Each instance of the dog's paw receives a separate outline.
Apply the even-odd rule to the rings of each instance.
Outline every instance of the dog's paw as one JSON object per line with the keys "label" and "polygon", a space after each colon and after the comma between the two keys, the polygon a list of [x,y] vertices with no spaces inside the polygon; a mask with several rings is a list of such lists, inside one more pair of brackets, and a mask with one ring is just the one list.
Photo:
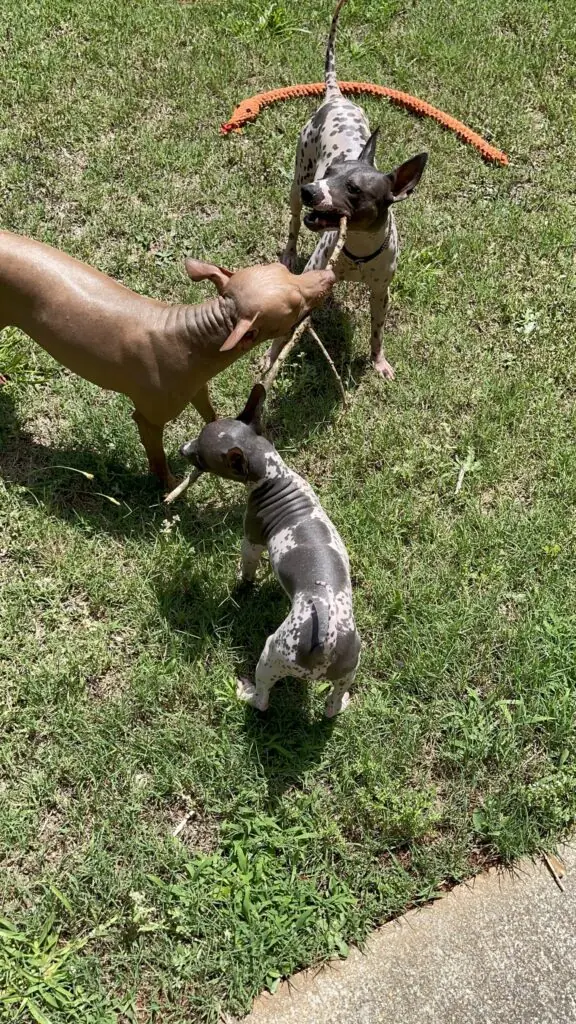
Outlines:
{"label": "dog's paw", "polygon": [[395,373],[394,369],[388,361],[382,356],[380,356],[373,360],[373,367],[378,374],[385,379],[392,380],[395,378]]}
{"label": "dog's paw", "polygon": [[268,699],[257,698],[255,685],[246,677],[239,677],[237,683],[236,694],[238,699],[261,711],[266,711],[268,707]]}
{"label": "dog's paw", "polygon": [[169,470],[168,473],[163,476],[161,480],[159,480],[159,484],[163,491],[164,501],[177,488],[180,482]]}
{"label": "dog's paw", "polygon": [[350,693],[346,691],[341,698],[334,698],[330,696],[327,701],[325,707],[325,717],[329,719],[333,718],[338,714],[344,711],[348,706],[350,702]]}

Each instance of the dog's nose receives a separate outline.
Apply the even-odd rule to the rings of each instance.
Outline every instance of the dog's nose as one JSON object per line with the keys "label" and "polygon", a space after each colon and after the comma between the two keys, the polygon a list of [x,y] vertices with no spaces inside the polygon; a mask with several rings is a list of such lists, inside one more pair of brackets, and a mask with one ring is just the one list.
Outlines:
{"label": "dog's nose", "polygon": [[180,448],[180,454],[184,457],[189,459],[195,454],[196,450],[196,442],[191,440],[184,443]]}
{"label": "dog's nose", "polygon": [[304,204],[309,206],[313,204],[314,200],[314,184],[310,184],[302,186],[301,191],[301,197]]}

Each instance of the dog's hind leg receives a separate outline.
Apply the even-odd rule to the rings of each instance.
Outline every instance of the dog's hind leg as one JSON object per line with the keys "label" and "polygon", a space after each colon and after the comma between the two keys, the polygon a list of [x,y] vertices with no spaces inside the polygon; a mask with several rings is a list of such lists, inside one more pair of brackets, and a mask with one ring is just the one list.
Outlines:
{"label": "dog's hind leg", "polygon": [[176,483],[168,465],[163,444],[163,437],[164,425],[153,424],[136,409],[133,414],[133,418],[136,424],[143,445],[147,455],[151,473],[157,476],[163,486],[172,489]]}
{"label": "dog's hind leg", "polygon": [[278,654],[275,647],[275,634],[271,634],[267,639],[256,668],[254,684],[245,677],[239,678],[237,686],[237,697],[247,703],[261,711],[265,711],[268,707],[270,690],[279,679],[290,673],[283,659]]}
{"label": "dog's hind leg", "polygon": [[332,688],[328,696],[325,706],[325,717],[332,718],[342,711],[346,709],[350,701],[350,689],[354,681],[356,673],[356,668],[338,680],[334,681]]}

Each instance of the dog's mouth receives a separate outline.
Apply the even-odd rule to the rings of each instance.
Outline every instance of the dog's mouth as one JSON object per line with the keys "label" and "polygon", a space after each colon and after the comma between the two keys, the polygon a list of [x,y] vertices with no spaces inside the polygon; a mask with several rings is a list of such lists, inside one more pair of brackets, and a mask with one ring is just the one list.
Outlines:
{"label": "dog's mouth", "polygon": [[304,224],[309,230],[318,232],[336,228],[338,228],[342,214],[336,211],[322,211],[310,210],[304,218]]}
{"label": "dog's mouth", "polygon": [[197,441],[188,441],[180,447],[180,454],[187,459],[198,473],[206,472],[208,468],[205,462],[198,453],[196,447]]}

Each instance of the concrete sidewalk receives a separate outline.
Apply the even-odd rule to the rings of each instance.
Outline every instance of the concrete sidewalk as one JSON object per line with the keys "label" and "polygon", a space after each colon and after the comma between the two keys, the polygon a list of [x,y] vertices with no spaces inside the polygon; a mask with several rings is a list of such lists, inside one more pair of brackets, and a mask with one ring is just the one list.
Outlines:
{"label": "concrete sidewalk", "polygon": [[564,847],[560,852],[567,873],[562,879],[563,893],[542,863],[520,862],[513,875],[493,870],[466,885],[460,885],[435,904],[412,912],[380,928],[370,939],[364,955],[355,949],[348,959],[315,971],[302,972],[283,985],[274,996],[261,995],[243,1024],[553,1024],[576,1024],[576,850]]}

